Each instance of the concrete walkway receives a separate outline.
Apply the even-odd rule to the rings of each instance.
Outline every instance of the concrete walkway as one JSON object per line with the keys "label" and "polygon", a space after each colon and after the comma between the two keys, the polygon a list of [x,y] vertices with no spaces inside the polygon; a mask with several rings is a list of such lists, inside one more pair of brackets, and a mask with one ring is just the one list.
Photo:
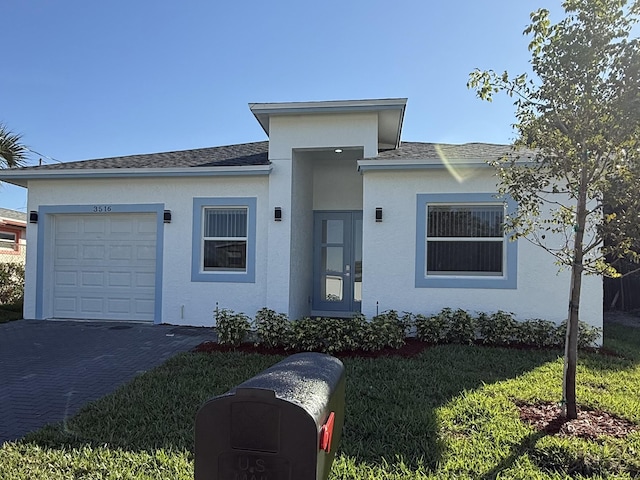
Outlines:
{"label": "concrete walkway", "polygon": [[0,325],[0,443],[14,440],[49,423],[58,422],[75,414],[82,406],[111,392],[137,375],[159,365],[175,354],[189,350],[203,341],[216,339],[213,329],[117,322],[36,321],[20,320]]}

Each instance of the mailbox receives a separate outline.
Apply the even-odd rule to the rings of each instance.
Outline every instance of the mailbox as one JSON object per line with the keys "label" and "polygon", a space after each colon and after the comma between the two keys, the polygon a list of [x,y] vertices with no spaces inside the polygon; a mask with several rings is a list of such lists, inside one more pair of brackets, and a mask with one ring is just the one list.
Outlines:
{"label": "mailbox", "polygon": [[341,361],[329,355],[317,353],[301,353],[289,357],[241,384],[225,394],[212,398],[201,407],[196,416],[194,480],[288,480],[327,479],[341,436],[344,419],[345,388],[344,367]]}

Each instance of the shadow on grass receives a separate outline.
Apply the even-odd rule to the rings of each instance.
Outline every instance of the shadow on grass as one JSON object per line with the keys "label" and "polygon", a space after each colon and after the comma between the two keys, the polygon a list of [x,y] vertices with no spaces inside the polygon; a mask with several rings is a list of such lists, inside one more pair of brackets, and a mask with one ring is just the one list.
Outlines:
{"label": "shadow on grass", "polygon": [[434,471],[441,458],[444,446],[441,440],[437,409],[447,404],[463,392],[474,390],[485,385],[516,377],[557,358],[557,351],[528,351],[472,346],[447,345],[430,348],[414,359],[408,360],[395,359],[355,360],[347,362],[347,416],[341,453],[367,463],[382,466],[395,463],[400,458],[408,468],[415,470],[423,466]]}
{"label": "shadow on grass", "polygon": [[536,451],[536,444],[538,440],[548,435],[544,432],[540,431],[531,434],[523,438],[519,444],[512,447],[510,455],[497,464],[490,470],[480,477],[483,480],[494,480],[505,470],[509,469],[514,466],[517,461],[524,455],[534,456]]}

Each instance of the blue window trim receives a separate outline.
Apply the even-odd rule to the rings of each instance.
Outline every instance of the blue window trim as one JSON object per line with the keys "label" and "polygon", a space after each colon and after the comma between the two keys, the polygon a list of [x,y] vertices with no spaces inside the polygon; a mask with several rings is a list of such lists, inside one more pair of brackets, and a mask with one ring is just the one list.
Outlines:
{"label": "blue window trim", "polygon": [[[162,298],[164,223],[163,218],[164,204],[103,204],[98,205],[94,204],[88,205],[69,205],[39,206],[38,211],[37,253],[36,282],[36,319],[45,319],[44,297],[45,287],[45,244],[50,226],[51,216],[58,214],[84,214],[105,215],[111,213],[155,213],[157,225],[156,238],[156,258],[154,304],[154,324],[160,324],[162,320]],[[96,209],[101,208],[108,205],[109,212],[97,212]]]}
{"label": "blue window trim", "polygon": [[516,210],[516,203],[509,196],[499,200],[494,194],[486,193],[462,193],[458,194],[417,194],[415,276],[415,288],[467,288],[490,289],[517,289],[517,254],[518,240],[505,239],[506,253],[506,267],[504,276],[479,276],[457,275],[446,276],[426,275],[426,236],[427,208],[428,204],[493,204],[506,203],[508,213]]}
{"label": "blue window trim", "polygon": [[[253,197],[218,197],[214,198],[193,198],[192,263],[192,271],[191,278],[192,282],[215,282],[238,283],[255,283],[256,217],[257,199]],[[200,267],[202,263],[202,240],[203,208],[208,207],[217,207],[220,206],[227,206],[246,207],[248,211],[248,228],[246,272],[228,272],[202,271]]]}

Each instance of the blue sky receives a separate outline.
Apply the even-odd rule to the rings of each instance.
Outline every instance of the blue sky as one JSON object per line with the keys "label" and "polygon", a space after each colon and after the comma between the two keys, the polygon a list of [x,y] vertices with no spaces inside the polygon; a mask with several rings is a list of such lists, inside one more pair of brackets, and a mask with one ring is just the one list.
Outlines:
{"label": "blue sky", "polygon": [[[22,133],[24,144],[58,162],[196,148],[262,140],[267,138],[248,108],[247,103],[409,97],[402,136],[407,141],[462,143],[473,141],[507,143],[514,139],[512,100],[498,97],[493,103],[481,102],[466,87],[468,75],[475,67],[520,73],[529,70],[528,38],[521,34],[529,22],[529,12],[542,7],[550,9],[554,23],[563,16],[560,0],[400,0],[396,1],[358,0],[291,1],[133,0],[88,1],[84,0],[7,0],[2,5],[3,59],[0,75],[0,118],[12,131]],[[0,207],[26,211],[26,190],[5,184],[0,187]]]}

